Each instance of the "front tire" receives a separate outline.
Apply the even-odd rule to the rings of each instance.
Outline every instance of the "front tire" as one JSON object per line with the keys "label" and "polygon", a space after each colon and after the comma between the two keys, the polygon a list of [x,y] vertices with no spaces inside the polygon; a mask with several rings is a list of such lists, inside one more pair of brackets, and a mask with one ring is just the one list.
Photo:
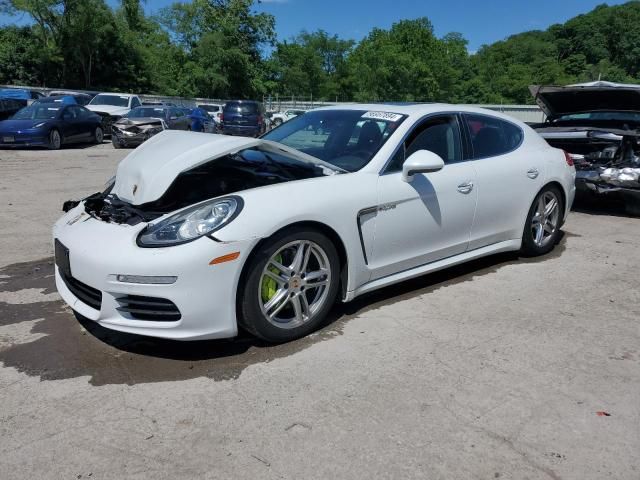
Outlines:
{"label": "front tire", "polygon": [[49,143],[48,148],[52,150],[57,150],[61,148],[62,143],[62,139],[60,134],[58,130],[56,129],[52,129],[49,134]]}
{"label": "front tire", "polygon": [[556,187],[551,185],[544,188],[536,197],[529,211],[523,233],[521,253],[525,256],[533,257],[546,254],[552,250],[559,240],[560,236],[560,230],[564,213],[564,204],[560,190]]}
{"label": "front tire", "polygon": [[95,130],[94,133],[94,143],[98,144],[102,144],[104,140],[104,134],[102,128],[98,126]]}
{"label": "front tire", "polygon": [[112,135],[112,144],[114,149],[120,149],[122,148],[122,144],[115,138],[115,135]]}
{"label": "front tire", "polygon": [[334,303],[338,292],[339,282],[340,261],[335,246],[327,237],[318,231],[301,228],[293,228],[275,235],[259,247],[248,261],[247,268],[238,292],[238,321],[242,327],[256,336],[269,342],[278,343],[288,342],[307,335],[321,326]]}

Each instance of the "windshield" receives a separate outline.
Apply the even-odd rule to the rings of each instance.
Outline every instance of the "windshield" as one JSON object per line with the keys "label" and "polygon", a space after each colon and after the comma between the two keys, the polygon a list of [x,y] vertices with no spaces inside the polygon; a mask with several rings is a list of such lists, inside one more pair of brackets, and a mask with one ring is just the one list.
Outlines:
{"label": "windshield", "polygon": [[167,110],[162,108],[146,107],[136,107],[124,116],[130,118],[146,118],[150,117],[157,118],[165,118]]}
{"label": "windshield", "polygon": [[588,120],[601,121],[623,121],[640,122],[640,112],[620,111],[595,111],[593,112],[577,113],[559,116],[554,121],[558,122],[578,120],[583,120],[590,121]]}
{"label": "windshield", "polygon": [[100,94],[95,97],[89,103],[89,105],[105,105],[123,107],[128,107],[130,97],[126,96],[107,94]]}
{"label": "windshield", "polygon": [[360,110],[318,110],[298,116],[264,135],[263,139],[275,141],[325,161],[338,167],[351,172],[361,169],[370,161],[390,136],[404,120],[407,116],[388,112],[375,112]]}
{"label": "windshield", "polygon": [[12,118],[16,120],[40,120],[53,119],[57,118],[58,114],[62,107],[56,104],[34,104],[18,111]]}

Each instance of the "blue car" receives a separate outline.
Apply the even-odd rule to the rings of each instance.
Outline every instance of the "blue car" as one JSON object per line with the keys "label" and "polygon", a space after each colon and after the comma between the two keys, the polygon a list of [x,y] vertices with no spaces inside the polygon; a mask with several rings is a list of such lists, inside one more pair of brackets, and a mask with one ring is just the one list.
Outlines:
{"label": "blue car", "polygon": [[63,144],[78,143],[102,143],[103,139],[102,120],[100,116],[78,105],[68,105],[61,103],[35,103],[20,110],[9,119],[0,122],[0,147],[23,147],[38,146],[53,149],[59,149]]}
{"label": "blue car", "polygon": [[188,115],[191,120],[191,130],[196,132],[211,133],[215,133],[216,129],[215,122],[211,118],[207,112],[202,109],[198,108],[193,108]]}
{"label": "blue car", "polygon": [[43,97],[33,102],[34,104],[53,103],[60,103],[65,105],[78,104],[75,97],[71,95],[57,95],[55,96],[51,96]]}

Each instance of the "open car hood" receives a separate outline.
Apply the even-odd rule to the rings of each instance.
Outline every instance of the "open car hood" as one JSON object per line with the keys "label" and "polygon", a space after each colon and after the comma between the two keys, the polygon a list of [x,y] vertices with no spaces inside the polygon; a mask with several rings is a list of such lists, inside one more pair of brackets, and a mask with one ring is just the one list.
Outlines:
{"label": "open car hood", "polygon": [[529,88],[537,103],[550,120],[563,115],[599,111],[633,111],[640,112],[640,85],[620,84],[600,81],[566,86],[530,86]]}
{"label": "open car hood", "polygon": [[266,150],[289,152],[300,159],[328,169],[335,173],[337,168],[306,154],[275,142],[245,137],[235,137],[222,135],[166,130],[150,138],[118,164],[115,183],[112,191],[119,199],[134,205],[142,205],[160,199],[178,176],[184,172],[231,153],[259,145]]}
{"label": "open car hood", "polygon": [[84,107],[91,111],[105,113],[109,115],[123,115],[127,113],[130,109],[126,107],[122,107],[110,105],[93,105],[89,104]]}
{"label": "open car hood", "polygon": [[129,126],[139,126],[151,124],[162,124],[163,119],[156,117],[150,117],[130,118],[124,117],[113,123],[116,125],[124,127]]}

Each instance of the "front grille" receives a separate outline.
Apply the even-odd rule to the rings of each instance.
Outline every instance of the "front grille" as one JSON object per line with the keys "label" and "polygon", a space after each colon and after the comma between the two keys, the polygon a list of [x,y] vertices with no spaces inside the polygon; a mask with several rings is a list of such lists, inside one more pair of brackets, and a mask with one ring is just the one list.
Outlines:
{"label": "front grille", "polygon": [[121,305],[116,309],[120,312],[128,314],[134,319],[150,321],[163,321],[170,322],[180,320],[181,314],[177,307],[174,303],[167,299],[142,296],[129,295],[117,298],[117,302]]}
{"label": "front grille", "polygon": [[95,112],[102,117],[102,127],[104,132],[106,133],[110,133],[112,124],[120,117],[115,117],[103,112]]}
{"label": "front grille", "polygon": [[102,293],[101,291],[91,287],[70,276],[61,273],[61,277],[67,287],[71,292],[75,296],[81,301],[92,308],[99,311],[101,309]]}

